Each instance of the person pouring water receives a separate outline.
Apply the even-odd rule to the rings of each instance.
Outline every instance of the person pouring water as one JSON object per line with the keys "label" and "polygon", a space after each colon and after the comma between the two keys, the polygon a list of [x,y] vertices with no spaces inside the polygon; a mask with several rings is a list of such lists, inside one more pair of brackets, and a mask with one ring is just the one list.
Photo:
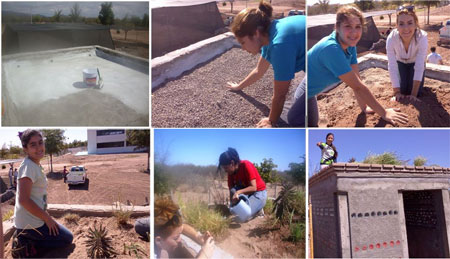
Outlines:
{"label": "person pouring water", "polygon": [[243,195],[247,198],[249,206],[251,210],[250,215],[243,219],[244,222],[252,218],[263,209],[266,203],[267,197],[266,185],[254,165],[249,160],[240,160],[238,152],[233,148],[228,148],[228,150],[222,153],[219,158],[219,164],[218,169],[221,169],[227,173],[227,178],[230,195],[230,202],[232,207],[240,201],[240,196]]}

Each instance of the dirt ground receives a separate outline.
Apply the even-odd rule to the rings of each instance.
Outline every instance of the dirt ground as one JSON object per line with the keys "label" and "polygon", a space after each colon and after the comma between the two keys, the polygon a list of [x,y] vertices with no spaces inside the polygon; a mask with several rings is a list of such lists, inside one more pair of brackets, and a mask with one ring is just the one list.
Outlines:
{"label": "dirt ground", "polygon": [[[54,250],[49,252],[44,255],[45,258],[87,258],[86,246],[84,243],[87,239],[88,231],[89,227],[93,227],[96,223],[98,228],[100,222],[108,230],[108,236],[112,238],[112,246],[119,255],[115,258],[136,258],[136,256],[130,256],[124,253],[124,243],[128,246],[132,244],[138,245],[145,253],[147,255],[139,254],[142,258],[148,258],[150,254],[150,243],[142,239],[141,239],[139,235],[134,232],[134,225],[135,219],[130,219],[129,223],[127,226],[119,228],[116,223],[114,218],[88,217],[83,217],[76,223],[68,223],[62,218],[57,219],[57,221],[65,226],[73,233],[74,237],[72,245],[66,248]],[[5,251],[6,258],[11,258],[11,240],[4,245],[6,246]]]}
{"label": "dirt ground", "polygon": [[[402,112],[407,114],[409,120],[407,123],[398,125],[401,127],[450,127],[450,83],[431,79],[425,78],[424,90],[419,103],[412,103],[408,101],[395,102],[390,100],[392,96],[392,89],[389,77],[388,71],[380,68],[371,68],[361,72],[361,79],[367,85],[374,96],[381,105],[386,108],[400,108]],[[344,82],[327,93],[317,95],[320,119],[319,122],[319,127],[392,127],[392,125],[388,124],[377,115],[363,115],[357,103],[352,90]]]}
{"label": "dirt ground", "polygon": [[[194,69],[175,79],[164,84],[152,93],[152,127],[173,127],[180,128],[191,127],[195,128],[204,127],[255,127],[259,120],[269,115],[273,90],[273,71],[271,67],[260,80],[242,91],[232,92],[226,86],[229,81],[238,82],[246,77],[256,65],[259,55],[253,56],[241,49],[233,48],[213,60]],[[286,99],[291,101],[297,86],[303,77],[303,73],[299,72],[292,81],[290,89]],[[279,120],[279,126],[287,125]]]}
{"label": "dirt ground", "polygon": [[[450,5],[438,8],[433,7],[430,11],[430,21],[428,26],[426,23],[426,11],[421,10],[416,13],[418,17],[420,27],[427,32],[428,36],[428,47],[436,46],[436,53],[440,54],[443,59],[444,65],[450,65],[450,45],[445,45],[437,46],[437,42],[439,38],[439,30],[441,27],[441,23],[450,18]],[[389,20],[388,16],[384,16],[384,19],[381,20],[379,15],[373,19],[381,33],[385,32],[389,27]],[[396,16],[394,13],[391,20],[392,22],[391,27],[395,28]],[[385,49],[380,51],[385,53]],[[427,53],[432,53],[429,49]]]}
{"label": "dirt ground", "polygon": [[[137,206],[148,204],[150,199],[150,179],[149,174],[143,172],[147,167],[147,153],[129,153],[127,154],[116,154],[98,155],[76,156],[69,154],[53,158],[53,170],[57,173],[49,173],[50,169],[50,165],[45,161],[41,162],[48,179],[48,204],[84,204],[109,205],[119,200],[124,203],[128,201]],[[64,183],[62,174],[63,166],[67,166],[68,170],[72,165],[84,165],[88,171],[87,172],[88,181],[83,185],[73,186],[69,189],[68,185]],[[8,179],[8,168],[0,170],[0,174],[4,179]],[[14,167],[19,167],[21,163],[16,163]]]}
{"label": "dirt ground", "polygon": [[[273,16],[278,17],[283,13],[286,17],[288,13],[291,9],[301,10],[305,10],[305,0],[273,0],[271,1],[273,9]],[[235,1],[233,5],[233,13],[231,13],[231,7],[228,1],[224,7],[222,2],[218,2],[217,5],[219,9],[220,13],[229,16],[234,16],[242,10],[246,8],[257,8],[259,4],[259,1]]]}
{"label": "dirt ground", "polygon": [[[227,234],[223,237],[219,239],[216,238],[216,245],[236,258],[298,258],[302,253],[304,249],[304,245],[302,242],[295,244],[287,240],[288,229],[274,227],[269,224],[269,215],[262,217],[257,217],[245,223],[231,223]],[[185,202],[204,202],[213,203],[213,197],[209,198],[208,191],[201,187],[193,188],[186,184],[182,184],[176,189],[174,194],[174,198],[177,203],[179,198]],[[277,194],[281,191],[281,187],[273,184],[267,184],[268,198],[275,198]],[[228,195],[228,189],[226,181],[222,181],[220,190],[226,195]]]}
{"label": "dirt ground", "polygon": [[136,56],[143,58],[149,59],[149,30],[132,30],[128,31],[127,35],[127,39],[125,41],[125,31],[121,30],[111,29],[110,31],[116,50],[120,51]]}

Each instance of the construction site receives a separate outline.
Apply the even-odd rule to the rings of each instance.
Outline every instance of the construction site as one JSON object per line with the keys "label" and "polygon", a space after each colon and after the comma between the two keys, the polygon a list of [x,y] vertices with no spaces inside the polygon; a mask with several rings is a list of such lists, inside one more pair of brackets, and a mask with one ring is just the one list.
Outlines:
{"label": "construction site", "polygon": [[407,166],[351,163],[335,163],[330,167],[323,169],[309,179],[310,213],[312,220],[312,229],[313,253],[315,258],[416,258],[448,258],[450,246],[450,168],[419,166]]}

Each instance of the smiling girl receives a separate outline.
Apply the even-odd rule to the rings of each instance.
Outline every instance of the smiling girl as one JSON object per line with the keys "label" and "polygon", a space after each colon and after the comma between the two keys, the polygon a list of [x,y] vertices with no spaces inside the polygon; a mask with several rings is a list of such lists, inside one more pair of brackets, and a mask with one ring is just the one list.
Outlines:
{"label": "smiling girl", "polygon": [[13,249],[12,253],[13,257],[36,257],[39,249],[43,252],[47,249],[63,247],[71,244],[73,239],[72,233],[66,228],[58,223],[51,217],[47,211],[47,179],[44,173],[44,170],[40,164],[40,160],[44,157],[45,151],[44,141],[41,133],[37,130],[29,129],[24,132],[19,134],[24,151],[27,155],[20,166],[18,176],[18,191],[16,197],[14,216],[14,225],[16,229],[13,239]]}
{"label": "smiling girl", "polygon": [[423,88],[424,80],[425,63],[426,59],[428,44],[427,33],[419,28],[419,24],[417,16],[414,11],[414,6],[401,6],[397,12],[397,28],[387,37],[386,47],[388,59],[388,68],[393,89],[394,95],[392,99],[398,101],[404,98],[414,101],[418,101],[417,97],[420,95]]}
{"label": "smiling girl", "polygon": [[[346,5],[339,8],[336,15],[336,19],[335,30],[330,35],[323,38],[308,51],[308,126],[317,128],[319,116],[317,104],[316,95],[322,92],[328,87],[343,81],[353,90],[356,99],[362,111],[367,114],[376,113],[388,122],[394,124],[403,123],[407,122],[407,116],[399,111],[399,109],[385,109],[379,104],[365,84],[361,81],[357,61],[357,55],[356,46],[361,38],[363,30],[364,20],[362,12],[356,7],[352,5]],[[304,84],[306,80],[302,82]]]}

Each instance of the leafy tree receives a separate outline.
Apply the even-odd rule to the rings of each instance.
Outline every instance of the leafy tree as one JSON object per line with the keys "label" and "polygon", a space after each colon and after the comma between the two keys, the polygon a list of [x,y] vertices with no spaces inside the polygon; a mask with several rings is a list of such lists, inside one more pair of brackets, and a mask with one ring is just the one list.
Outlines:
{"label": "leafy tree", "polygon": [[106,2],[101,4],[101,9],[99,13],[98,18],[103,25],[112,25],[114,22],[114,14],[112,8],[112,2]]}
{"label": "leafy tree", "polygon": [[0,150],[0,158],[2,159],[6,158],[7,154],[8,154],[8,150],[6,144],[5,142]]}
{"label": "leafy tree", "polygon": [[322,11],[320,12],[324,14],[328,13],[329,9],[329,4],[330,0],[319,0],[318,2],[319,8]]}
{"label": "leafy tree", "polygon": [[144,14],[143,18],[142,19],[141,26],[145,28],[149,28],[149,16],[148,14]]}
{"label": "leafy tree", "polygon": [[81,9],[78,3],[75,3],[71,9],[69,17],[71,18],[72,22],[77,22],[81,20]]}
{"label": "leafy tree", "polygon": [[363,161],[363,163],[372,164],[385,164],[396,165],[400,165],[404,164],[404,161],[400,160],[398,156],[395,152],[385,152],[382,154],[378,154],[380,155],[374,154],[369,154]]}
{"label": "leafy tree", "polygon": [[305,183],[306,172],[305,171],[306,166],[305,163],[305,158],[303,155],[303,162],[301,163],[290,163],[289,165],[289,169],[287,172],[287,174],[291,176],[293,180],[294,184],[300,185],[304,185]]}
{"label": "leafy tree", "polygon": [[142,149],[142,148],[146,149],[148,155],[148,159],[147,172],[150,172],[149,163],[150,165],[150,130],[127,130],[127,139],[131,144],[136,146],[136,149]]}
{"label": "leafy tree", "polygon": [[170,189],[169,183],[169,179],[168,175],[164,173],[162,169],[163,165],[159,164],[155,164],[154,169],[154,191],[156,195],[161,195],[168,194]]}
{"label": "leafy tree", "polygon": [[50,156],[50,160],[51,168],[50,172],[53,172],[52,159],[53,154],[57,154],[63,150],[64,148],[64,138],[65,140],[64,134],[64,130],[56,129],[53,129],[49,130],[42,130],[45,140],[45,147],[46,151]]}
{"label": "leafy tree", "polygon": [[52,20],[55,22],[59,22],[61,21],[61,17],[62,11],[61,9],[58,9],[54,11],[54,15],[52,16]]}
{"label": "leafy tree", "polygon": [[419,156],[415,158],[413,163],[414,163],[415,166],[424,166],[426,164],[427,160],[425,157]]}
{"label": "leafy tree", "polygon": [[274,169],[277,168],[277,165],[273,163],[273,159],[272,158],[266,159],[265,157],[259,166],[256,162],[254,165],[258,171],[261,177],[266,183],[270,183],[275,182],[279,180],[279,177]]}
{"label": "leafy tree", "polygon": [[38,23],[42,22],[42,18],[43,19],[41,15],[34,15],[32,16],[32,20],[34,23]]}

